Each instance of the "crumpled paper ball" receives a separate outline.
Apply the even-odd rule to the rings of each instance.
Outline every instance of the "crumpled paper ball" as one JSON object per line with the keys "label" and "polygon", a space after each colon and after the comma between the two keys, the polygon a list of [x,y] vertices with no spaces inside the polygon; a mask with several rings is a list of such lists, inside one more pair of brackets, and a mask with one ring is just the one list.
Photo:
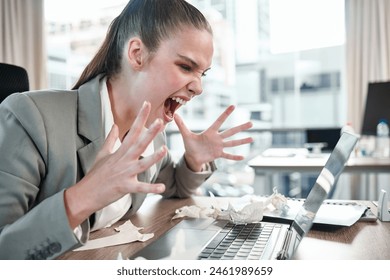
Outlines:
{"label": "crumpled paper ball", "polygon": [[235,223],[248,223],[261,221],[263,218],[264,209],[270,204],[277,209],[283,211],[288,211],[287,199],[282,194],[278,193],[276,188],[274,188],[274,193],[269,197],[253,197],[241,210],[236,210],[230,202],[227,209],[221,209],[217,203],[212,204],[210,207],[202,207],[195,205],[181,207],[175,211],[174,219],[186,217],[193,218],[213,218],[219,220],[229,220]]}

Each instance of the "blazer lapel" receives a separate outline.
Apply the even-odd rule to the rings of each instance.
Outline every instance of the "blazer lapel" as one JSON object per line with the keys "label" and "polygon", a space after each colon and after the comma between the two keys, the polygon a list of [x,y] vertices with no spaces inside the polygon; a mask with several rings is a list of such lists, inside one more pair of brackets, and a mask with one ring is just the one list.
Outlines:
{"label": "blazer lapel", "polygon": [[78,154],[81,166],[85,175],[90,170],[95,160],[97,154],[104,143],[104,138],[102,126],[101,99],[100,100],[99,81],[104,76],[100,75],[81,86],[78,90],[78,132],[86,141],[87,145],[78,150]]}

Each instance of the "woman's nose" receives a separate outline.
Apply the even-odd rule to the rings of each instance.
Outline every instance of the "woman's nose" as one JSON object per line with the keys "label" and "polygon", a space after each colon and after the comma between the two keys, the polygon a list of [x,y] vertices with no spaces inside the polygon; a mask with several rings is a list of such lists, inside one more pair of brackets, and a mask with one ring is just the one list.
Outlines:
{"label": "woman's nose", "polygon": [[193,95],[199,95],[201,94],[203,90],[202,86],[202,82],[200,78],[198,77],[196,77],[195,79],[188,84],[188,91]]}

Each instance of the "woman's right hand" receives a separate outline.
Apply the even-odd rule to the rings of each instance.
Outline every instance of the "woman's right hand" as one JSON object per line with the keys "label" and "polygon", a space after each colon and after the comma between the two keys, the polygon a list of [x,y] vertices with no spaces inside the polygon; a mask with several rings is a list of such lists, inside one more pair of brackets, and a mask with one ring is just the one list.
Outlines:
{"label": "woman's right hand", "polygon": [[141,155],[153,140],[164,128],[162,120],[158,119],[151,125],[149,129],[145,129],[145,124],[150,112],[150,103],[145,102],[132,126],[130,130],[124,138],[120,147],[114,152],[114,145],[119,136],[119,131],[116,125],[113,126],[100,152],[98,153],[94,164],[90,171],[75,185],[66,190],[64,199],[69,221],[72,228],[74,228],[80,224],[93,213],[114,202],[129,193],[162,193],[165,189],[164,184],[153,184],[138,181],[137,175],[143,172],[162,159],[167,154],[167,148],[164,146],[153,154],[140,159]]}

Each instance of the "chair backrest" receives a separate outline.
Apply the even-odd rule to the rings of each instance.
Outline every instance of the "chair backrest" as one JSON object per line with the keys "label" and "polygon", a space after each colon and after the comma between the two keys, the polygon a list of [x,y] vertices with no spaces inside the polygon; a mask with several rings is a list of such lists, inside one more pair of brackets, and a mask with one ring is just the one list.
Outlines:
{"label": "chair backrest", "polygon": [[23,68],[19,66],[4,63],[0,63],[0,103],[8,96],[13,93],[18,92],[23,92],[29,90],[29,82],[28,75],[27,71]]}

